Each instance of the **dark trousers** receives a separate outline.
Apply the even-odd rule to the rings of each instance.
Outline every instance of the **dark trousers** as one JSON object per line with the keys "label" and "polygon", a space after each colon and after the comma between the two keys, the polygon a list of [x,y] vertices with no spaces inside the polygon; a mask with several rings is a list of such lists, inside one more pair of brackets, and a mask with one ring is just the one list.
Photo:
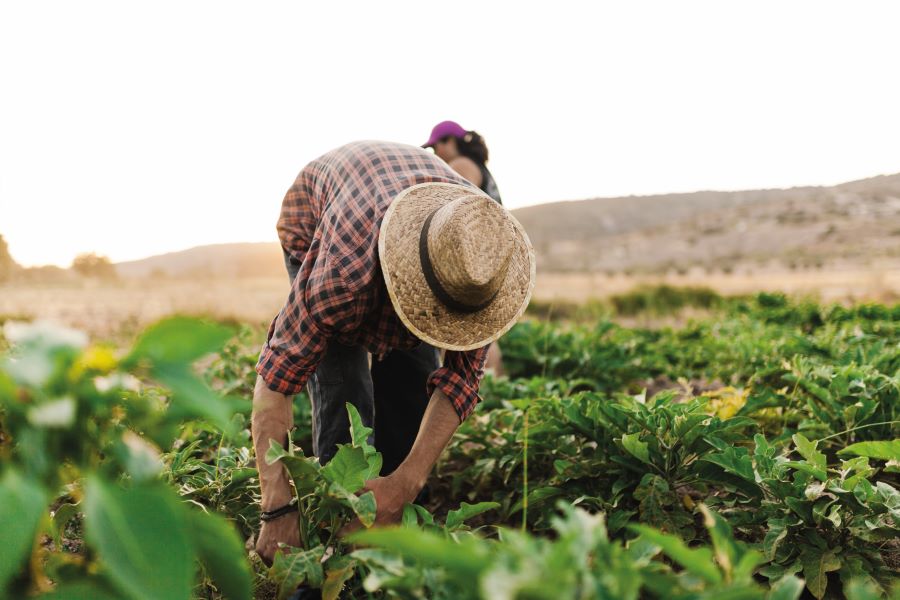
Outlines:
{"label": "dark trousers", "polygon": [[[357,346],[349,346],[330,340],[324,356],[307,385],[312,405],[312,417],[313,451],[323,465],[336,454],[337,444],[350,442],[349,423],[345,403],[354,404],[366,426],[373,427],[374,445],[383,457],[382,476],[395,470],[408,454],[414,442],[429,399],[426,390],[427,379],[440,365],[439,350],[423,342],[413,350],[392,350],[380,360],[373,358],[370,368],[367,350]],[[285,252],[285,262],[292,281],[300,267]]]}

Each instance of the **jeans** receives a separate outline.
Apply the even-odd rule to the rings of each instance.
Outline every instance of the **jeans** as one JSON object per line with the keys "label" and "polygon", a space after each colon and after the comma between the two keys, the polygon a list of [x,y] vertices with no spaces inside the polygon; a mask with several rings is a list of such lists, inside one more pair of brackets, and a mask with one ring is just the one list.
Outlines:
{"label": "jeans", "polygon": [[[323,465],[337,452],[337,444],[350,442],[349,423],[345,403],[351,403],[358,411],[365,426],[373,428],[374,447],[383,455],[382,475],[387,475],[394,471],[405,458],[412,447],[429,400],[426,390],[427,379],[440,365],[440,355],[436,348],[423,342],[411,350],[392,350],[380,360],[373,359],[370,367],[368,353],[363,347],[346,345],[330,340],[323,358],[307,384],[312,406],[313,451]],[[285,251],[285,263],[292,282],[300,266]]]}

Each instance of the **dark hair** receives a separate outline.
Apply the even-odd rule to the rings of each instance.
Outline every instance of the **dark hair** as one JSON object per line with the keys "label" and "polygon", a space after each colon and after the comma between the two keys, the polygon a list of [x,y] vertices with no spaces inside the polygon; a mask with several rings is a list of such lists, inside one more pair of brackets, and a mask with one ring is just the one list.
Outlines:
{"label": "dark hair", "polygon": [[488,160],[488,149],[482,136],[474,131],[467,131],[463,138],[456,138],[457,142],[457,149],[461,155],[471,159],[477,163],[484,165]]}

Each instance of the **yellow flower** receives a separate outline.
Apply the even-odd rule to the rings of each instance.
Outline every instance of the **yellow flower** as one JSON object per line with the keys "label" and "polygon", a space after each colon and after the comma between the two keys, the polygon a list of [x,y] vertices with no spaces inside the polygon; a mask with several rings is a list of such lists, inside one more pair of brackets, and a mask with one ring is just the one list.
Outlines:
{"label": "yellow flower", "polygon": [[100,346],[92,346],[83,352],[73,365],[70,374],[73,379],[77,379],[86,372],[91,372],[104,374],[114,370],[117,365],[116,359],[112,349],[108,347]]}

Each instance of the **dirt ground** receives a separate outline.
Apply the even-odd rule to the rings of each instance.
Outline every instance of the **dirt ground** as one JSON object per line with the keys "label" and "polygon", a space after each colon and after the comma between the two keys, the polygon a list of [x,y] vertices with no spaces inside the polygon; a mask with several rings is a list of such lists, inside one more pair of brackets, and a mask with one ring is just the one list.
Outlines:
{"label": "dirt ground", "polygon": [[[280,309],[289,291],[286,278],[174,280],[135,280],[107,283],[86,281],[79,284],[55,285],[0,286],[0,318],[45,318],[82,329],[100,337],[108,337],[133,330],[172,313],[207,315],[263,324],[267,324]],[[896,303],[900,298],[900,269],[879,270],[775,271],[765,273],[724,275],[680,275],[649,277],[638,277],[574,274],[539,274],[534,298],[546,301],[584,301],[626,291],[640,284],[666,283],[681,286],[708,286],[726,295],[778,290],[793,294],[814,296],[826,302],[871,300]]]}

